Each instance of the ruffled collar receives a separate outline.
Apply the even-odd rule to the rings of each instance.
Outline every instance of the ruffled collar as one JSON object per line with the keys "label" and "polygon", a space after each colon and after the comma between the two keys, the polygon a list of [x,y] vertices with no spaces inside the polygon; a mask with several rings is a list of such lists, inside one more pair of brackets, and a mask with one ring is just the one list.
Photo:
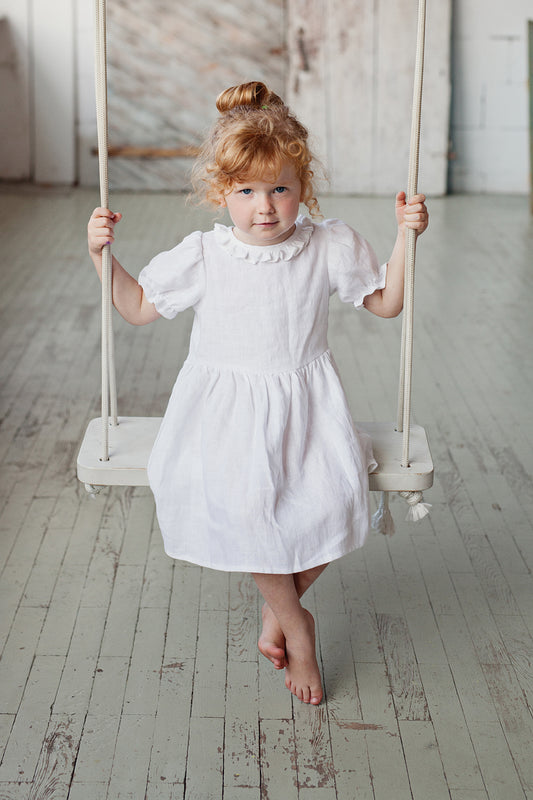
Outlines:
{"label": "ruffled collar", "polygon": [[290,260],[299,254],[307,245],[312,235],[314,226],[311,220],[305,216],[301,215],[297,217],[295,230],[289,238],[278,244],[267,246],[245,244],[236,238],[232,228],[218,223],[214,227],[215,240],[222,248],[232,256],[254,264],[268,262],[274,262]]}

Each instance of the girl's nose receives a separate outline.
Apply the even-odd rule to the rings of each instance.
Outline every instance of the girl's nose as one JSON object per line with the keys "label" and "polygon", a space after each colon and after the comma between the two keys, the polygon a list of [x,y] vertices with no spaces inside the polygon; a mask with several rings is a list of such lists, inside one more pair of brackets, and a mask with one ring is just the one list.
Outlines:
{"label": "girl's nose", "polygon": [[266,214],[273,213],[274,209],[271,198],[268,194],[260,196],[259,205],[259,212]]}

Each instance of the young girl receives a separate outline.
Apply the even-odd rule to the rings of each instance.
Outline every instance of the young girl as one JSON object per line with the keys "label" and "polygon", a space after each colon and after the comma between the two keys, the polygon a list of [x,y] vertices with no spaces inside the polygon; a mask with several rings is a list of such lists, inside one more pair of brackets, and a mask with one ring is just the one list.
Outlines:
{"label": "young girl", "polygon": [[[423,194],[407,203],[403,191],[396,196],[397,239],[389,263],[380,267],[368,242],[339,220],[314,221],[298,213],[303,202],[313,218],[319,217],[307,132],[281,100],[261,83],[255,82],[228,89],[216,101],[220,114],[196,164],[192,180],[206,201],[228,209],[234,227],[217,224],[210,233],[193,232],[171,251],[159,254],[142,270],[138,282],[113,258],[113,304],[131,324],[143,325],[193,306],[195,313],[189,354],[179,374],[147,468],[167,555],[214,569],[251,572],[265,601],[259,649],[278,669],[286,668],[286,687],[304,703],[320,704],[323,694],[315,650],[314,619],[299,600],[330,562],[363,545],[369,528],[368,471],[375,467],[370,441],[354,427],[327,340],[328,298],[336,290],[342,300],[383,317],[395,317],[403,306],[404,228],[424,232],[429,221]],[[100,276],[102,247],[114,239],[114,228],[122,214],[99,208],[93,212],[88,227],[89,252]]]}

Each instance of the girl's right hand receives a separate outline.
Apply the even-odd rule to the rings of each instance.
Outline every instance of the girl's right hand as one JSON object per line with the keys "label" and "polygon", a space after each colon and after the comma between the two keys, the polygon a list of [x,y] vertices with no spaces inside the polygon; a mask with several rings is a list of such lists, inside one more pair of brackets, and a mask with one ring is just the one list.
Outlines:
{"label": "girl's right hand", "polygon": [[100,255],[104,246],[114,242],[114,225],[122,219],[122,214],[119,212],[114,213],[108,209],[102,208],[96,208],[91,215],[88,225],[88,246],[90,255]]}

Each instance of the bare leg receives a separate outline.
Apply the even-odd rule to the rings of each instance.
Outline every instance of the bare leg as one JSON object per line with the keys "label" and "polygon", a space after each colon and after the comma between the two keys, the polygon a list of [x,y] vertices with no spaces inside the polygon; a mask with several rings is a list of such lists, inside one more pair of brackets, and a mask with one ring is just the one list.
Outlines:
{"label": "bare leg", "polygon": [[[266,658],[270,660],[276,669],[283,669],[288,665],[285,650],[285,637],[277,619],[269,605],[265,602],[262,609],[263,628],[258,644],[259,650]],[[294,574],[293,578],[298,598],[301,598],[324,570],[328,564],[325,564]]]}
{"label": "bare leg", "polygon": [[285,647],[287,663],[285,684],[289,690],[303,702],[318,705],[321,701],[323,695],[318,664],[316,660],[315,647],[314,621],[312,615],[301,606],[293,575],[273,575],[257,573],[253,576],[263,597],[275,616],[285,639]]}

